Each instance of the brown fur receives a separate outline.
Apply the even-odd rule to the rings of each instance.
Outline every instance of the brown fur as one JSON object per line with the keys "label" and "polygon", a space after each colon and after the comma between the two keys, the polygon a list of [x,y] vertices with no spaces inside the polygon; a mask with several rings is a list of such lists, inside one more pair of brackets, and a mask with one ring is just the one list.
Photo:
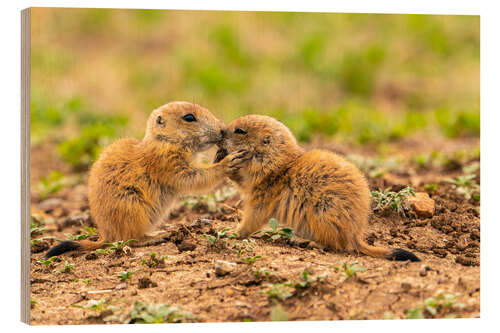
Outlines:
{"label": "brown fur", "polygon": [[[390,258],[392,249],[381,248],[368,245],[363,238],[370,212],[370,194],[367,182],[363,175],[355,166],[339,155],[322,150],[303,151],[290,131],[285,125],[270,117],[257,115],[247,115],[234,120],[227,127],[227,138],[220,146],[219,152],[223,150],[230,152],[242,149],[247,151],[249,160],[243,163],[241,168],[231,175],[230,179],[236,183],[244,198],[243,218],[237,230],[241,237],[246,237],[258,230],[273,217],[285,225],[292,228],[299,237],[310,239],[330,248],[361,253],[375,257]],[[238,129],[243,130],[246,134],[234,133]]]}
{"label": "brown fur", "polygon": [[[129,239],[144,240],[146,232],[165,215],[172,202],[181,195],[187,193],[209,190],[230,173],[236,170],[244,154],[236,153],[226,157],[219,163],[208,166],[197,166],[193,164],[193,154],[206,149],[223,138],[223,123],[216,118],[206,109],[198,105],[185,102],[171,102],[153,111],[148,120],[145,137],[141,140],[129,138],[118,140],[104,149],[90,170],[89,183],[89,195],[90,213],[97,226],[100,237],[99,242],[79,241],[79,250],[91,250],[101,247],[103,243]],[[195,122],[187,122],[181,118],[190,113],[197,117]]]}

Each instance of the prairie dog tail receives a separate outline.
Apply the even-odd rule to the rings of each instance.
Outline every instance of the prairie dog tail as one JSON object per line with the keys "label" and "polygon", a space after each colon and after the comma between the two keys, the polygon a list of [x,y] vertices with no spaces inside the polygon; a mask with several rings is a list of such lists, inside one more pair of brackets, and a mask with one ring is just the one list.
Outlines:
{"label": "prairie dog tail", "polygon": [[421,261],[416,255],[410,252],[400,248],[385,248],[372,246],[368,244],[362,240],[358,240],[358,246],[359,246],[358,250],[362,253],[369,256],[383,258],[390,260],[403,261],[410,260],[408,261],[416,262]]}
{"label": "prairie dog tail", "polygon": [[78,250],[80,251],[93,250],[100,248],[105,242],[104,240],[100,240],[95,242],[87,240],[81,240],[79,241],[63,241],[58,244],[54,246],[45,254],[44,258],[46,259],[55,256],[59,255],[66,252]]}

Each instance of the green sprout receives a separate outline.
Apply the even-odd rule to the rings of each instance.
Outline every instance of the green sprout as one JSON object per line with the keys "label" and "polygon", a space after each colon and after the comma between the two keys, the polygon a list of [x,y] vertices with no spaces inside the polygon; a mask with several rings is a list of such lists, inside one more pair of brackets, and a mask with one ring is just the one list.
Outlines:
{"label": "green sprout", "polygon": [[237,233],[233,232],[228,234],[228,231],[232,229],[230,228],[225,227],[216,233],[216,236],[214,236],[207,234],[202,234],[201,236],[205,238],[209,241],[210,244],[214,245],[216,242],[225,237],[230,238],[235,238],[237,237]]}
{"label": "green sprout", "polygon": [[68,183],[66,178],[61,172],[57,171],[52,171],[49,175],[45,177],[41,177],[38,186],[39,195],[41,200],[45,199],[49,196],[55,194],[61,190]]}
{"label": "green sprout", "polygon": [[410,196],[415,196],[414,189],[410,187],[407,187],[397,192],[393,192],[386,188],[383,192],[380,190],[376,191],[372,191],[372,200],[375,207],[373,208],[375,212],[385,211],[386,209],[390,209],[396,212],[401,215],[405,216],[407,214],[405,213],[409,208],[406,199]]}
{"label": "green sprout", "polygon": [[74,271],[75,267],[74,264],[71,263],[67,261],[64,261],[63,266],[59,271],[61,273],[69,273],[73,271]]}
{"label": "green sprout", "polygon": [[260,269],[255,269],[253,272],[255,277],[259,278],[263,277],[266,279],[268,279],[272,274],[273,276],[273,272],[266,268],[258,268]]}
{"label": "green sprout", "polygon": [[293,296],[293,292],[294,288],[288,283],[277,283],[273,284],[268,284],[266,285],[268,289],[263,291],[271,299],[279,301],[283,301]]}
{"label": "green sprout", "polygon": [[345,262],[340,262],[337,264],[341,264],[341,269],[337,266],[333,267],[335,271],[341,271],[342,273],[346,278],[346,280],[356,276],[357,273],[366,271],[366,267],[360,267],[357,262],[353,262],[349,264]]}
{"label": "green sprout", "polygon": [[250,265],[254,264],[255,263],[257,259],[261,258],[260,254],[255,256],[242,258],[242,261]]}
{"label": "green sprout", "polygon": [[133,274],[133,272],[123,271],[124,272],[120,272],[117,276],[121,281],[125,281],[131,278]]}
{"label": "green sprout", "polygon": [[439,313],[446,314],[446,317],[453,318],[457,315],[451,311],[461,309],[466,306],[461,303],[457,303],[457,298],[461,295],[458,293],[454,294],[441,294],[435,297],[431,297],[424,300],[424,302],[411,309],[408,309],[407,314],[407,319],[412,319],[435,318]]}
{"label": "green sprout", "polygon": [[480,199],[480,186],[476,183],[474,179],[477,176],[473,175],[463,175],[465,176],[460,176],[454,179],[446,178],[442,181],[452,184],[455,188],[457,193],[464,196],[467,201],[471,198],[477,201],[481,200]]}
{"label": "green sprout", "polygon": [[156,252],[152,252],[149,256],[149,260],[143,259],[141,260],[142,265],[149,266],[147,267],[154,268],[159,266],[163,266],[165,264],[165,260],[168,259],[168,256],[164,256],[158,257],[158,253]]}
{"label": "green sprout", "polygon": [[127,248],[129,243],[133,242],[137,242],[136,241],[135,239],[130,239],[125,241],[121,240],[113,243],[104,243],[105,246],[109,246],[109,250],[112,251],[114,251],[116,253],[120,253],[124,252]]}
{"label": "green sprout", "polygon": [[128,324],[151,323],[175,323],[191,321],[194,317],[191,313],[185,312],[181,312],[177,306],[171,306],[163,304],[146,304],[136,301],[131,312],[127,315],[123,321],[123,323]]}
{"label": "green sprout", "polygon": [[258,235],[256,234],[264,233],[267,238],[272,240],[273,242],[282,238],[287,240],[291,239],[296,236],[295,235],[292,229],[287,227],[279,229],[278,228],[278,222],[275,218],[271,218],[269,221],[269,225],[271,229],[264,230],[260,230],[253,233],[253,235]]}
{"label": "green sprout", "polygon": [[44,265],[47,269],[48,268],[52,266],[54,262],[58,262],[62,260],[57,256],[53,256],[48,259],[41,259],[38,261],[37,262]]}

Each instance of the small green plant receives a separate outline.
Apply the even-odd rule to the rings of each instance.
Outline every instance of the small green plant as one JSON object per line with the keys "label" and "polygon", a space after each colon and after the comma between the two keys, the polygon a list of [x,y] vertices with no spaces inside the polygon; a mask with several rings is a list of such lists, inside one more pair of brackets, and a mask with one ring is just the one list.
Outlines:
{"label": "small green plant", "polygon": [[431,161],[431,156],[428,154],[419,154],[421,155],[416,155],[412,157],[411,161],[416,164],[419,168],[424,169],[428,167],[430,165]]}
{"label": "small green plant", "polygon": [[372,191],[372,201],[374,206],[373,210],[376,212],[381,212],[390,209],[394,211],[403,216],[405,216],[407,211],[409,210],[406,200],[409,196],[415,196],[414,189],[410,187],[407,187],[397,192],[390,191],[389,189],[374,191]]}
{"label": "small green plant", "polygon": [[66,232],[65,236],[70,239],[72,240],[79,241],[77,240],[82,240],[87,238],[87,235],[85,234],[80,234],[74,235],[67,233]]}
{"label": "small green plant", "polygon": [[267,289],[263,291],[264,293],[268,295],[269,298],[278,301],[283,301],[289,298],[294,295],[293,294],[294,288],[292,287],[290,283],[277,283],[273,284],[268,284],[266,285]]}
{"label": "small green plant", "polygon": [[259,233],[264,233],[267,237],[267,238],[272,240],[273,242],[282,238],[287,240],[291,239],[296,236],[295,235],[292,229],[287,227],[285,228],[278,229],[278,222],[275,218],[271,218],[269,221],[269,225],[272,229],[264,230],[260,230],[255,232],[254,235],[261,234]]}
{"label": "small green plant", "polygon": [[185,312],[181,312],[177,306],[171,306],[163,304],[145,304],[136,300],[133,306],[132,311],[124,317],[123,323],[128,324],[153,323],[172,323],[187,322],[191,321],[194,317],[191,313]]}
{"label": "small green plant", "polygon": [[260,254],[255,256],[242,258],[242,261],[250,265],[254,264],[255,263],[257,259],[261,258]]}
{"label": "small green plant", "polygon": [[463,166],[463,168],[462,169],[465,174],[474,174],[478,172],[480,168],[480,162],[478,161],[473,161],[473,162],[467,165]]}
{"label": "small green plant", "polygon": [[460,176],[454,179],[448,178],[442,180],[446,182],[454,185],[457,193],[464,196],[468,201],[471,197],[478,202],[480,198],[479,190],[480,192],[480,187],[475,181],[475,175],[463,175],[465,176]]}
{"label": "small green plant", "polygon": [[37,214],[33,214],[30,218],[30,231],[31,237],[40,235],[47,229],[43,226],[47,223],[46,222],[41,216]]}
{"label": "small green plant", "polygon": [[356,262],[349,263],[345,262],[339,262],[338,264],[342,265],[340,267],[336,266],[333,267],[336,272],[341,271],[342,275],[347,278],[346,279],[346,280],[356,276],[357,273],[366,271],[365,267],[358,266],[358,263]]}
{"label": "small green plant", "polygon": [[123,241],[119,241],[112,243],[104,243],[105,246],[109,246],[109,250],[114,252],[117,253],[121,253],[125,251],[126,251],[127,248],[129,243],[133,242],[137,242],[136,241],[135,239],[128,239],[130,240]]}
{"label": "small green plant", "polygon": [[251,239],[244,239],[240,242],[236,242],[233,246],[239,257],[241,257],[245,252],[248,253],[253,251],[255,247],[255,240]]}
{"label": "small green plant", "polygon": [[81,233],[87,235],[87,237],[94,236],[98,233],[97,232],[96,228],[89,226],[83,225],[85,224],[81,221],[80,220],[81,230],[80,228]]}
{"label": "small green plant", "polygon": [[68,238],[76,241],[86,239],[91,236],[93,236],[97,234],[96,228],[89,226],[85,226],[81,220],[80,222],[82,228],[80,228],[80,233],[76,235],[68,234],[70,233],[65,234]]}
{"label": "small green plant", "polygon": [[122,272],[121,272],[117,275],[118,277],[121,281],[125,281],[131,278],[133,274],[133,272],[124,271]]}
{"label": "small green plant", "polygon": [[435,297],[431,297],[424,300],[424,302],[411,309],[408,309],[407,314],[407,319],[412,319],[435,318],[439,314],[445,315],[446,317],[453,318],[457,315],[451,311],[461,309],[466,306],[461,303],[457,303],[457,298],[461,295],[458,293],[455,294],[441,294]]}
{"label": "small green plant", "polygon": [[72,307],[90,310],[99,313],[109,312],[112,313],[112,312],[117,309],[113,306],[111,306],[105,298],[102,298],[98,300],[89,300],[87,304],[85,305],[81,305],[73,304]]}
{"label": "small green plant", "polygon": [[304,270],[301,275],[301,280],[297,283],[295,284],[295,288],[306,288],[310,285],[312,281],[311,280],[310,274],[308,271]]}
{"label": "small green plant", "polygon": [[327,275],[327,272],[315,276],[311,276],[311,275],[307,270],[303,270],[301,274],[300,279],[298,282],[290,283],[290,287],[291,286],[298,290],[299,289],[304,289],[310,287],[313,283],[318,282],[323,282]]}
{"label": "small green plant", "polygon": [[274,274],[273,272],[266,268],[258,268],[260,269],[255,269],[253,272],[255,277],[260,278],[264,277],[263,278],[267,279]]}
{"label": "small green plant", "polygon": [[205,238],[209,241],[209,243],[213,245],[223,238],[225,237],[230,238],[236,238],[237,236],[238,235],[234,232],[228,234],[228,231],[232,229],[230,228],[225,227],[216,233],[216,236],[214,236],[207,234],[202,234],[201,236]]}
{"label": "small green plant", "polygon": [[327,272],[315,276],[311,276],[311,275],[307,270],[303,270],[301,274],[299,281],[294,282],[290,282],[270,284],[266,285],[267,289],[263,291],[266,294],[274,301],[283,301],[294,295],[296,293],[303,289],[309,288],[315,283],[324,281],[327,275]]}
{"label": "small green plant", "polygon": [[67,261],[64,261],[63,266],[59,271],[61,273],[71,273],[75,268],[74,264],[71,263]]}
{"label": "small green plant", "polygon": [[153,252],[151,253],[150,254],[148,260],[144,259],[141,260],[142,265],[145,265],[151,268],[154,268],[160,266],[164,266],[166,258],[167,260],[168,258],[168,256],[164,256],[158,257],[158,253],[157,252]]}
{"label": "small green plant", "polygon": [[93,252],[100,255],[106,255],[111,253],[112,251],[109,249],[104,249],[100,248],[102,249],[97,249],[94,251]]}
{"label": "small green plant", "polygon": [[88,286],[90,286],[92,283],[92,279],[90,278],[83,278],[79,280],[83,282]]}
{"label": "small green plant", "polygon": [[30,240],[30,244],[33,246],[43,242],[50,239],[55,239],[55,237],[53,236],[47,236],[45,237],[44,237],[33,239]]}
{"label": "small green plant", "polygon": [[58,256],[54,256],[47,259],[41,259],[38,261],[37,262],[43,265],[47,268],[52,267],[54,262],[60,262],[61,260]]}
{"label": "small green plant", "polygon": [[424,189],[429,192],[433,192],[437,191],[438,187],[438,185],[434,183],[432,184],[428,184],[424,186]]}
{"label": "small green plant", "polygon": [[41,200],[45,199],[49,196],[54,194],[58,192],[68,183],[66,178],[61,172],[57,171],[52,171],[49,175],[45,177],[41,177],[38,186],[39,195]]}

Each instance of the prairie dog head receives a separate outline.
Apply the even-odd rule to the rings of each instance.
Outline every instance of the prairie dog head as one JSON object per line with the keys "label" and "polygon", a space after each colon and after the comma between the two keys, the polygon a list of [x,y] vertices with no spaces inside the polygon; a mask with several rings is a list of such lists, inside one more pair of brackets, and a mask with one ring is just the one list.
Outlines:
{"label": "prairie dog head", "polygon": [[248,174],[254,176],[263,176],[288,162],[295,157],[302,151],[290,130],[283,124],[272,117],[260,115],[247,115],[238,118],[229,123],[225,130],[225,137],[223,141],[218,144],[219,149],[216,155],[215,163],[222,160],[228,153],[244,149],[248,152],[249,161],[245,163],[238,173],[240,175],[234,175],[231,179],[235,180]]}
{"label": "prairie dog head", "polygon": [[179,145],[194,153],[206,150],[212,145],[220,142],[223,138],[223,122],[218,119],[208,110],[199,105],[186,102],[171,102],[154,110],[151,114],[147,122],[146,134],[144,140],[151,141],[158,143],[167,143]]}

